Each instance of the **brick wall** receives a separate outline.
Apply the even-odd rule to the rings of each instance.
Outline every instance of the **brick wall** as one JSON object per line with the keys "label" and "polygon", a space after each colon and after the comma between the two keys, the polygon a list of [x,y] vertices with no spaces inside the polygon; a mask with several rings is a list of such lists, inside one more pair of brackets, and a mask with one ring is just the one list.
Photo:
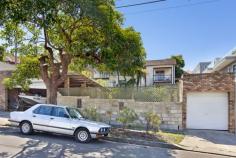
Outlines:
{"label": "brick wall", "polygon": [[183,108],[182,106],[183,114],[182,119],[183,123],[183,127],[186,128],[186,114],[187,94],[189,92],[227,92],[229,97],[228,96],[229,106],[229,121],[228,128],[230,132],[235,132],[235,87],[234,76],[233,74],[229,74],[216,72],[217,73],[201,74],[184,74],[183,79]]}
{"label": "brick wall", "polygon": [[78,99],[81,99],[81,108],[91,107],[92,106],[97,108],[98,112],[104,116],[105,116],[108,111],[112,111],[112,120],[114,124],[117,124],[116,119],[122,107],[124,106],[135,110],[135,111],[138,115],[140,120],[143,120],[142,113],[150,110],[154,111],[159,115],[162,120],[161,128],[164,129],[172,129],[177,130],[178,128],[182,129],[182,105],[181,103],[173,102],[137,102],[133,100],[125,99],[93,99],[88,97],[66,96],[62,96],[58,95],[57,103],[60,105],[66,105],[76,107],[78,103]]}

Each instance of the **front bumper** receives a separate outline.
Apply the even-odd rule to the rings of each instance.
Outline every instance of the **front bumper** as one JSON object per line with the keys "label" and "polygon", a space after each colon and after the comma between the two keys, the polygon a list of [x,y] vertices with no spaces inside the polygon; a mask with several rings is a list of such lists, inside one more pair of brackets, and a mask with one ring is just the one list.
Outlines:
{"label": "front bumper", "polygon": [[[102,138],[105,137],[106,134],[94,133],[92,135],[91,133],[91,138],[96,139]],[[108,133],[107,134],[108,136]]]}
{"label": "front bumper", "polygon": [[91,133],[91,137],[96,139],[101,138],[108,135],[110,133],[111,129],[110,127],[103,127],[102,129],[101,127],[97,133]]}

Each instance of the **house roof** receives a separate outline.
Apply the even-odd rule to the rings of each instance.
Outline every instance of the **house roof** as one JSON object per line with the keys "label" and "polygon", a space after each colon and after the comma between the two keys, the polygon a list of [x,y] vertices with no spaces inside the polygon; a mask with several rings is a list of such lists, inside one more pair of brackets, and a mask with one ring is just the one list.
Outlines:
{"label": "house roof", "polygon": [[32,84],[29,85],[29,88],[32,89],[46,89],[46,86],[43,80],[41,79],[33,79],[31,80]]}
{"label": "house roof", "polygon": [[234,50],[230,51],[230,53],[217,62],[217,64],[213,66],[212,70],[211,71],[211,72],[218,71],[222,70],[224,68],[230,64],[236,61],[236,49],[232,49]]}
{"label": "house roof", "polygon": [[147,60],[146,62],[146,66],[157,66],[172,65],[176,65],[176,60],[174,59],[163,59],[161,60]]}
{"label": "house roof", "polygon": [[[68,76],[70,82],[70,86],[71,88],[74,87],[81,87],[82,85],[86,85],[86,87],[103,87],[100,84],[89,78],[81,74],[73,73],[69,73]],[[64,84],[63,84],[59,87],[64,87]]]}
{"label": "house roof", "polygon": [[[90,79],[83,75],[79,74],[73,74],[69,73],[68,76],[70,79],[70,86],[71,88],[76,87],[80,87],[83,85],[81,84],[86,84],[87,87],[101,87],[101,85],[94,81]],[[29,86],[30,89],[47,89],[45,84],[43,80],[41,79],[31,79],[31,83],[32,82]],[[64,87],[64,84],[63,84],[59,87]],[[18,88],[20,88],[20,86],[15,87]]]}
{"label": "house roof", "polygon": [[11,64],[3,63],[5,62],[0,62],[0,71],[12,71],[16,70],[16,66]]}

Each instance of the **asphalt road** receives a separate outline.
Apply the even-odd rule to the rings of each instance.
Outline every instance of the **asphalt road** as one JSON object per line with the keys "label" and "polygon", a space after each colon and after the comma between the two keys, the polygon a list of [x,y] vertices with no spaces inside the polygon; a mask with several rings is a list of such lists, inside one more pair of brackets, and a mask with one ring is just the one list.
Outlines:
{"label": "asphalt road", "polygon": [[27,136],[20,134],[19,130],[15,128],[4,127],[0,127],[0,158],[9,158],[13,157],[20,158],[47,158],[45,157],[54,158],[54,157],[61,158],[65,157],[76,158],[94,158],[92,157],[101,158],[112,158],[110,157],[119,158],[170,158],[174,157],[181,158],[227,158],[224,156],[220,156],[216,155],[206,154],[176,150],[172,150],[163,148],[149,147],[144,146],[121,143],[110,142],[104,140],[94,141],[88,144],[82,144],[78,143],[71,137],[57,135],[44,133],[37,133],[33,135]]}

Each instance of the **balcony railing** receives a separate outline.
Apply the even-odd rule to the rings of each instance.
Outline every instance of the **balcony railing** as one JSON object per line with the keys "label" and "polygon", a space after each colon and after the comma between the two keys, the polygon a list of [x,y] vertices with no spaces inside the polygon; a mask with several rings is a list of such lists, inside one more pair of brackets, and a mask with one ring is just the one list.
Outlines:
{"label": "balcony railing", "polygon": [[172,76],[170,75],[153,75],[153,81],[156,82],[171,82],[171,80]]}

